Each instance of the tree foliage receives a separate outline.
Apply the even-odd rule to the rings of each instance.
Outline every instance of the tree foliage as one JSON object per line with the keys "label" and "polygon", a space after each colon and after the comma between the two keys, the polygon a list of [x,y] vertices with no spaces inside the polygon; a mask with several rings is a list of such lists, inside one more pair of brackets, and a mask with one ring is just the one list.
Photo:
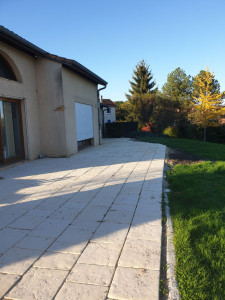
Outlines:
{"label": "tree foliage", "polygon": [[133,106],[133,111],[139,123],[139,127],[143,127],[147,123],[149,122],[153,112],[153,109],[155,101],[156,95],[154,94],[148,93],[144,93],[146,94],[133,94],[135,95],[131,96],[130,101]]}
{"label": "tree foliage", "polygon": [[[172,107],[169,110],[167,109],[169,115],[174,117],[174,121],[172,125],[181,128],[181,129],[187,126],[188,120],[187,115],[190,109],[192,97],[192,83],[191,76],[187,75],[184,70],[180,68],[176,68],[175,70],[168,74],[166,83],[162,86],[162,97],[168,99],[167,103]],[[165,115],[166,119],[169,118]]]}
{"label": "tree foliage", "polygon": [[131,87],[127,96],[128,101],[118,104],[117,109],[117,119],[124,121],[135,121],[139,123],[139,130],[151,122],[152,126],[152,132],[161,133],[165,128],[170,127],[179,130],[180,135],[186,134],[188,128],[192,126],[200,129],[204,127],[204,140],[205,138],[206,128],[219,125],[219,121],[222,115],[225,114],[225,109],[222,104],[224,93],[220,94],[220,87],[219,83],[215,78],[213,73],[210,73],[208,69],[205,71],[201,70],[198,75],[193,78],[185,73],[181,68],[176,68],[172,73],[168,74],[167,81],[162,88],[162,92],[159,92],[155,85],[151,71],[145,61],[141,60],[136,66],[134,70],[133,79],[130,83]]}
{"label": "tree foliage", "polygon": [[169,98],[169,99],[178,101],[191,100],[192,88],[192,83],[191,76],[186,75],[185,71],[178,67],[172,72],[167,76],[167,82],[162,86],[162,90],[163,96]]}
{"label": "tree foliage", "polygon": [[153,111],[154,102],[154,98],[156,94],[157,89],[155,87],[156,83],[153,79],[153,76],[149,66],[143,59],[135,66],[134,73],[132,77],[134,81],[129,81],[132,88],[128,90],[130,94],[126,94],[127,100],[128,98],[129,108],[131,108],[129,115],[129,121],[133,120],[139,122],[139,128],[143,127],[147,123],[149,122]]}
{"label": "tree foliage", "polygon": [[[199,79],[202,79],[202,83],[203,81],[206,89],[207,84],[208,84],[205,79],[207,75],[208,69],[206,70],[201,70],[198,75],[196,75],[193,79],[193,96],[195,97],[199,97],[200,93]],[[207,88],[212,94],[219,93],[220,93],[220,85],[217,79],[215,79],[215,77],[213,73],[211,73],[211,80]]]}
{"label": "tree foliage", "polygon": [[135,122],[139,121],[138,120],[137,117],[134,112],[134,108],[131,102],[129,101],[124,102],[120,101],[116,102],[115,101],[116,107],[116,117],[117,121]]}
{"label": "tree foliage", "polygon": [[180,115],[179,109],[180,107],[180,102],[176,100],[172,100],[168,98],[161,96],[156,96],[155,99],[151,120],[153,124],[153,129],[156,133],[160,133],[166,128],[169,126],[174,126],[174,125],[178,126]]}
{"label": "tree foliage", "polygon": [[201,73],[195,77],[195,82],[196,96],[193,97],[194,100],[193,107],[189,114],[189,118],[191,122],[198,125],[199,127],[204,128],[204,141],[206,141],[206,128],[208,127],[219,126],[219,120],[222,115],[225,114],[225,109],[222,104],[223,98],[224,93],[219,93],[219,84],[215,80],[213,73],[209,72],[208,67],[207,70],[203,72],[199,72]]}
{"label": "tree foliage", "polygon": [[116,106],[116,120],[121,121],[125,121],[126,115],[127,115],[127,111],[124,106],[124,103],[126,102],[120,101],[114,101],[114,102]]}
{"label": "tree foliage", "polygon": [[127,99],[129,100],[131,96],[133,96],[136,94],[141,94],[141,95],[149,93],[153,93],[155,90],[154,88],[156,84],[154,80],[153,81],[153,76],[149,65],[143,60],[141,60],[136,66],[133,72],[134,73],[132,77],[134,81],[129,81],[131,88],[129,91],[130,94],[126,94]]}

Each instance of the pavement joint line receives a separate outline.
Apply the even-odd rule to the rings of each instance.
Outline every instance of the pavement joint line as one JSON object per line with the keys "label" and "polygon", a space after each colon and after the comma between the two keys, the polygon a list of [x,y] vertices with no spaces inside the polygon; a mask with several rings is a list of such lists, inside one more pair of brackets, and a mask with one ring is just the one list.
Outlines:
{"label": "pavement joint line", "polygon": [[[8,293],[21,281],[23,277],[28,271],[29,270],[30,270],[33,265],[43,254],[42,252],[41,254],[33,263],[22,275],[18,274],[15,274],[16,275],[20,276],[20,278],[11,286],[9,290],[7,290],[7,291],[3,296],[2,298],[3,300],[6,295]],[[12,275],[10,274],[15,275],[13,274],[15,273],[6,273],[8,276],[8,274]],[[7,253],[9,251],[8,249]],[[0,273],[2,273],[1,271]]]}
{"label": "pavement joint line", "polygon": [[[26,203],[26,199],[30,197],[32,197],[32,195],[35,195],[35,192],[27,196],[20,200],[20,201],[14,203],[17,204]],[[54,196],[54,194],[58,193],[60,191],[64,188],[70,184],[66,185],[60,189],[58,189],[49,195],[51,196],[47,197],[50,198]],[[18,215],[18,218],[14,219],[11,223],[7,224],[8,225],[4,227],[6,227],[11,224],[16,220],[25,215],[29,210],[28,210],[21,215]],[[46,199],[43,199],[42,201],[32,208],[33,209],[34,209],[38,206],[46,201]],[[46,185],[44,184],[42,187],[43,190],[46,186],[52,185],[50,184],[55,183],[55,180],[54,182],[50,182],[50,183]],[[92,167],[83,174],[82,175],[86,174],[86,173],[92,169],[94,168]],[[73,197],[78,191],[74,193],[71,197]],[[61,178],[57,180],[56,179],[56,183],[58,180],[61,180]],[[77,176],[76,179],[80,177],[78,176]],[[63,177],[62,177],[63,179],[66,175]],[[73,172],[72,170],[70,173],[70,175],[72,171]],[[82,186],[81,190],[83,188]],[[41,224],[40,222],[39,226]],[[55,209],[53,212],[54,213]]]}
{"label": "pavement joint line", "polygon": [[[93,233],[84,249],[83,249],[78,258],[72,266],[68,272],[67,276],[64,279],[62,283],[59,287],[52,299],[56,299],[55,298],[63,286],[65,282],[66,282],[69,275],[72,269],[74,268],[82,254],[91,242],[91,240],[94,235],[100,226],[104,221],[103,220],[106,215],[110,209],[120,193],[120,192],[123,187],[125,183],[124,182],[120,189],[111,205],[104,215],[101,221],[99,221],[99,224],[96,229]],[[103,185],[103,187],[108,183],[113,176],[121,170],[128,161],[126,161],[126,162],[122,164],[120,168],[114,173],[110,176],[109,180]],[[100,190],[95,194],[95,195],[88,203],[82,211],[91,203]],[[76,216],[75,220],[80,214]],[[128,176],[131,174],[130,172]],[[132,170],[131,173],[133,170],[132,168]]]}
{"label": "pavement joint line", "polygon": [[[111,176],[105,181],[103,185],[96,189],[96,192],[91,198],[85,206],[75,218],[69,222],[68,226],[53,240],[46,250],[42,251],[41,255],[36,259],[33,263],[20,277],[6,293],[3,297],[13,289],[23,277],[32,267],[37,269],[63,270],[65,269],[56,269],[40,267],[34,266],[34,265],[39,258],[46,253],[51,246],[65,231],[71,224],[87,207],[94,199],[99,192],[113,179],[115,179],[116,175],[120,170],[124,168],[122,174],[118,176],[118,178],[123,177],[124,179],[119,190],[115,196],[113,201],[99,223],[96,229],[93,233],[88,242],[85,248],[79,254],[77,259],[71,268],[66,270],[68,273],[59,287],[52,299],[54,299],[66,281],[71,271],[87,247],[91,243],[91,239],[94,235],[98,229],[100,225],[104,222],[104,218],[114,204],[125,184],[128,182],[131,175],[139,164],[146,161],[145,155],[148,161],[148,166],[145,172],[145,178],[140,180],[142,181],[141,189],[137,198],[138,199],[135,208],[131,222],[126,226],[129,227],[128,231],[124,240],[123,246],[118,257],[117,262],[114,268],[114,272],[110,284],[106,286],[108,286],[107,298],[110,288],[114,278],[115,272],[118,266],[118,263],[129,233],[132,223],[138,204],[140,200],[140,195],[148,173],[152,163],[155,157],[157,160],[156,153],[158,146],[150,151],[155,154],[151,158],[147,156],[146,152],[149,150],[145,149],[141,151],[142,147],[138,147],[132,156],[132,158],[128,157],[126,161],[124,160],[119,161],[119,164],[121,164],[120,168],[112,172]],[[96,175],[95,174],[79,188],[79,190],[75,192],[65,201],[51,213],[51,215],[47,216],[45,220],[32,229],[33,230],[53,215],[55,211],[59,209],[66,203],[76,194],[78,193],[96,177],[98,176],[110,167],[110,163],[113,164],[118,164],[118,160],[114,159],[107,162],[107,166]],[[63,185],[58,189],[54,190],[49,198],[50,198],[70,185],[78,179],[96,167],[89,168],[81,175],[73,177],[73,181],[67,182],[63,187]],[[75,171],[73,169],[72,171],[59,178],[55,179],[51,179],[51,182],[48,181],[48,184],[44,183],[42,187],[42,190],[46,189],[47,186],[54,184],[61,181],[65,178],[72,178],[71,174]],[[36,193],[34,191],[33,193],[22,199],[19,203],[30,197]],[[36,206],[31,208],[31,210],[47,200],[45,199],[40,203]],[[27,213],[27,210],[23,215],[19,215],[17,219]],[[126,169],[126,163],[129,163],[129,165]],[[117,223],[114,221],[107,221],[113,223]],[[0,272],[6,274],[14,274],[12,273],[8,273]],[[142,155],[138,155],[142,152],[144,153]],[[90,285],[97,285],[99,284],[88,284]],[[89,283],[78,283],[81,284],[87,284]],[[141,269],[137,268],[133,267],[133,269]],[[102,165],[97,166],[102,168]],[[30,188],[27,186],[23,188]],[[30,232],[24,237],[22,239],[26,237]],[[21,240],[16,243],[17,245]],[[22,230],[27,230],[25,229],[19,229]],[[111,186],[110,184],[107,186]]]}
{"label": "pavement joint line", "polygon": [[[82,254],[91,242],[91,240],[94,235],[100,226],[104,221],[103,220],[106,215],[110,209],[113,205],[121,191],[123,187],[127,181],[130,175],[134,170],[140,161],[139,159],[139,161],[135,163],[135,165],[127,176],[125,181],[122,185],[114,200],[109,208],[106,212],[95,231],[90,238],[89,241],[85,247],[80,254],[79,257],[74,264],[67,275],[62,284],[57,291],[53,298],[54,300],[55,298],[65,282],[69,275],[69,274],[76,264]],[[117,173],[113,173],[110,178],[105,184],[104,186],[109,182],[112,177],[113,177],[125,166],[127,162],[130,162],[130,160],[127,160],[127,161],[123,163],[121,167],[115,172]],[[113,273],[111,282],[110,282],[107,295],[108,295],[109,291],[117,266],[119,259],[118,260],[116,264],[115,269]],[[124,245],[126,241],[127,236],[129,232],[129,229],[123,244]],[[90,200],[89,204],[92,200],[93,202],[94,197]],[[150,166],[149,166],[146,172],[146,175],[148,171]],[[131,221],[129,228],[130,227],[133,219],[133,217]],[[136,153],[139,153],[137,149]],[[145,153],[141,156],[143,157],[145,154]],[[151,160],[150,165],[152,161],[153,160]],[[120,253],[121,255],[122,249]],[[114,223],[116,222],[111,222]],[[121,248],[123,249],[123,247]],[[119,256],[120,259],[120,255]],[[144,181],[143,182],[144,184]]]}
{"label": "pavement joint line", "polygon": [[[7,227],[11,224],[27,213],[27,211],[23,214],[18,216],[18,218],[14,219],[11,223],[7,224],[8,225],[3,228],[8,228],[22,230],[29,230],[28,234],[27,235],[23,237],[14,244],[11,246],[17,248],[19,247],[15,247],[22,239],[26,237],[36,228],[43,223],[53,215],[55,211],[62,207],[67,201],[68,201],[77,193],[87,184],[93,179],[89,179],[91,180],[89,181],[85,184],[75,193],[69,198],[60,206],[53,211],[52,210],[52,214],[46,217],[46,219],[44,220],[32,229],[33,230],[27,229],[22,229]],[[69,224],[62,233],[71,225],[71,223],[89,204],[88,202],[87,205],[82,210]],[[61,234],[49,245],[49,246],[45,251],[43,254],[47,251],[47,250],[56,240]],[[34,208],[38,206],[43,202],[47,200],[46,199],[44,200],[36,206]],[[50,196],[52,197],[57,192],[55,192]],[[11,249],[9,249],[4,253],[6,253]],[[108,167],[106,167],[102,172],[107,168]],[[96,195],[95,193],[94,198]],[[85,171],[84,175],[86,173]],[[100,171],[99,175],[101,173]],[[92,200],[93,199],[89,200],[92,201]],[[28,271],[30,269],[29,267]],[[24,275],[26,273],[25,271]],[[62,189],[64,188],[63,186]]]}
{"label": "pavement joint line", "polygon": [[[23,274],[24,275],[19,275],[20,277],[20,279],[13,284],[9,290],[3,295],[3,300],[7,293],[8,293],[21,281],[23,277],[34,265],[40,257],[46,253],[49,248],[63,233],[70,225],[70,223],[61,234],[54,239],[54,240],[49,246],[33,263]],[[21,238],[21,240],[17,241],[10,249],[5,252],[6,253],[13,247],[23,239],[24,238],[28,235],[28,233],[25,237]],[[82,210],[83,211],[86,207],[93,199],[91,199],[88,203]],[[103,172],[108,166],[105,167],[99,174]],[[65,270],[68,271],[68,274],[66,278],[67,278],[71,269],[69,270]],[[44,222],[44,221],[35,227],[35,228]],[[89,183],[92,179],[91,179],[87,182]],[[45,219],[47,220],[50,216],[49,216]],[[69,200],[72,196],[67,200],[68,202]],[[55,210],[54,210],[52,214],[53,214]],[[78,215],[74,218],[75,219]],[[86,185],[85,183],[84,187]],[[81,190],[83,188],[82,186]],[[58,209],[57,207],[56,211]],[[92,169],[95,167],[91,168]],[[94,198],[96,195],[95,193],[95,195]],[[36,268],[38,269],[37,266]],[[5,273],[8,274],[10,273]],[[80,258],[80,255],[79,256]]]}
{"label": "pavement joint line", "polygon": [[[141,190],[139,194],[137,203],[136,204],[132,219],[131,220],[128,231],[127,233],[122,247],[118,258],[116,263],[114,271],[110,282],[108,292],[106,296],[108,299],[108,297],[113,280],[115,276],[115,273],[117,269],[120,258],[126,242],[127,238],[128,235],[132,224],[132,222],[134,218],[135,214],[139,201],[141,193],[145,180],[145,179],[150,168],[155,155],[153,155],[153,157],[149,163],[149,165],[146,171],[144,179],[142,183],[142,185]],[[155,152],[156,154],[156,150],[157,150],[156,148]],[[144,152],[143,157],[145,154]]]}

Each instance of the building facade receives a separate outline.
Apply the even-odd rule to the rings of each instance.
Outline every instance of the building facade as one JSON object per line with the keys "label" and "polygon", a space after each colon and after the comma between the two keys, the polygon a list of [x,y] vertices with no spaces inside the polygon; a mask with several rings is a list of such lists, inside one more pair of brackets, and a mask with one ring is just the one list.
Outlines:
{"label": "building facade", "polygon": [[104,124],[107,123],[117,122],[116,121],[116,106],[115,104],[112,100],[108,99],[102,99],[102,103],[107,106],[104,110]]}
{"label": "building facade", "polygon": [[0,116],[1,120],[0,125],[0,164],[22,159],[35,159],[41,154],[52,157],[67,157],[77,153],[80,145],[85,144],[98,145],[100,141],[99,117],[100,111],[98,85],[106,87],[107,82],[80,64],[78,62],[54,55],[48,53],[1,26],[0,27]]}

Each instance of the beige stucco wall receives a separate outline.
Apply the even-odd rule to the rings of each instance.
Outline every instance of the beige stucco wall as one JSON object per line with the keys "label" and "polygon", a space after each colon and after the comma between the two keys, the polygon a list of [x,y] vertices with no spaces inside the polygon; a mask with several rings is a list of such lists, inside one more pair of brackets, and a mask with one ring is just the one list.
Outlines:
{"label": "beige stucco wall", "polygon": [[65,124],[65,113],[63,109],[64,103],[63,99],[62,78],[62,64],[43,58],[37,58],[37,80],[38,96],[40,117],[40,121],[41,143],[42,153],[48,156],[55,157],[66,157],[67,155],[66,143]]}
{"label": "beige stucco wall", "polygon": [[70,156],[78,152],[76,137],[75,106],[75,102],[92,105],[93,111],[93,123],[94,135],[93,144],[98,146],[99,142],[98,107],[97,100],[97,84],[94,83],[63,67],[62,64],[42,57],[34,58],[20,51],[0,42],[0,52],[8,61],[13,68],[15,73],[18,78],[18,82],[0,78],[0,97],[9,97],[21,99],[22,103],[25,145],[26,159],[36,159],[40,153],[53,157],[65,157]]}
{"label": "beige stucco wall", "polygon": [[99,133],[98,116],[97,93],[97,84],[94,83],[63,67],[62,70],[63,94],[65,109],[65,119],[67,152],[67,156],[74,154],[78,151],[77,146],[75,114],[75,102],[77,102],[85,104],[92,105],[93,109],[93,117],[94,141],[94,145],[99,145]]}
{"label": "beige stucco wall", "polygon": [[19,80],[19,82],[17,82],[1,78],[0,79],[0,97],[15,98],[23,98],[22,103],[22,111],[23,125],[25,144],[25,153],[26,159],[33,159],[37,158],[41,151],[40,135],[39,118],[39,112],[37,95],[36,82],[36,71],[35,73],[36,60],[30,56],[20,51],[1,42],[0,43],[0,54],[4,56],[8,61],[12,67],[15,73]]}

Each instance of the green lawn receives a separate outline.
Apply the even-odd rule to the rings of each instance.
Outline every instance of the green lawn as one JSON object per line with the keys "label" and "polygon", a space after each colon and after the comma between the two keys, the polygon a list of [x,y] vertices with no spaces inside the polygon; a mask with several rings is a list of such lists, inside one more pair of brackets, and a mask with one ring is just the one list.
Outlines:
{"label": "green lawn", "polygon": [[193,140],[177,138],[157,137],[145,138],[141,137],[143,138],[137,138],[141,141],[155,143],[160,143],[170,147],[178,148],[186,152],[188,152],[196,155],[200,157],[200,158],[204,158],[214,160],[221,160],[225,161],[225,145],[221,144],[212,143]]}
{"label": "green lawn", "polygon": [[214,161],[208,161],[192,165],[177,165],[167,173],[167,176],[171,191],[168,196],[171,210],[171,215],[174,226],[174,239],[177,263],[176,272],[182,299],[207,299],[220,300],[225,299],[225,145],[224,145],[181,139],[154,138],[154,140],[148,139],[149,142],[157,142],[172,147],[176,147],[204,158],[207,157]]}

